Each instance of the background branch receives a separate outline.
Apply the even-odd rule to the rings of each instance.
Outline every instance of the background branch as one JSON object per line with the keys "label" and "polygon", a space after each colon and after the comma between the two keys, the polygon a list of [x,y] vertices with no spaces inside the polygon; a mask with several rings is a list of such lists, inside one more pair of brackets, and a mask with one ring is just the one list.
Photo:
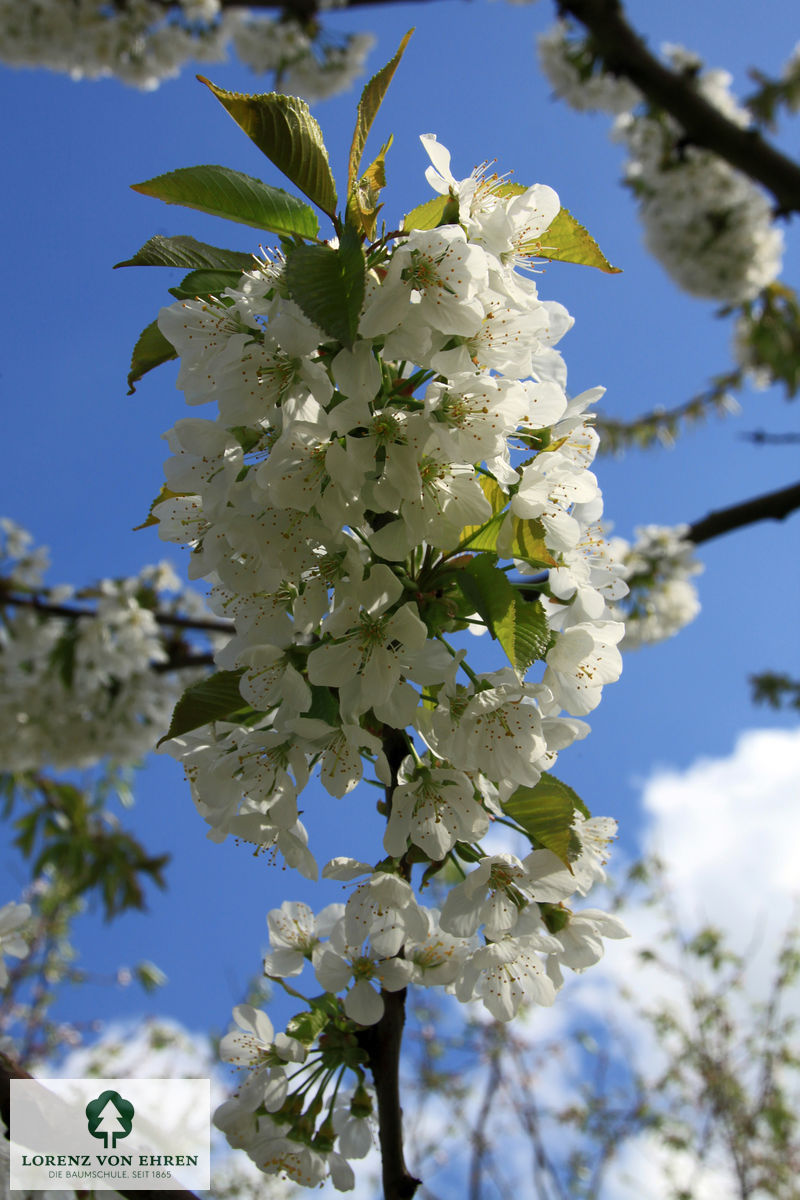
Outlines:
{"label": "background branch", "polygon": [[800,443],[800,432],[771,433],[763,430],[739,432],[739,438],[743,440],[749,441],[756,445],[787,445]]}
{"label": "background branch", "polygon": [[[96,609],[62,604],[45,599],[41,594],[34,593],[23,595],[4,588],[10,583],[13,588],[13,580],[0,582],[0,605],[5,604],[18,608],[28,608],[47,615],[70,619],[93,618],[98,615]],[[161,613],[156,610],[146,609],[151,612],[156,623],[162,626],[201,632],[212,632],[233,633],[235,629],[234,622],[222,619],[188,617],[175,614]]]}
{"label": "background branch", "polygon": [[800,165],[780,152],[752,128],[742,128],[727,118],[701,95],[684,75],[667,67],[650,52],[643,40],[628,23],[620,0],[559,0],[559,12],[576,18],[589,32],[595,49],[610,72],[627,78],[656,106],[667,112],[682,126],[689,141],[709,150],[773,193],[780,213],[800,212]]}
{"label": "background branch", "polygon": [[786,488],[775,491],[711,513],[688,527],[687,538],[697,545],[729,532],[766,519],[783,520],[800,507],[800,482]]}

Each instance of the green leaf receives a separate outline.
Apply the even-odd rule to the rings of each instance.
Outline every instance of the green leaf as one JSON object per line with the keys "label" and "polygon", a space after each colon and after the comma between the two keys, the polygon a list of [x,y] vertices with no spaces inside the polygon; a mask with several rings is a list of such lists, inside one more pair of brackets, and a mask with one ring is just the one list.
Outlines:
{"label": "green leaf", "polygon": [[232,434],[239,443],[245,453],[248,453],[261,444],[265,436],[263,428],[255,428],[244,425],[235,425],[237,426],[227,427],[226,431]]}
{"label": "green leaf", "polygon": [[499,558],[515,558],[524,560],[531,565],[541,568],[557,566],[557,561],[546,546],[544,525],[538,520],[525,519],[507,514],[504,510],[509,498],[491,477],[485,476],[480,479],[481,488],[492,506],[494,515],[481,526],[467,526],[462,530],[458,550],[482,551],[496,554]]}
{"label": "green leaf", "polygon": [[287,1024],[286,1029],[287,1035],[296,1039],[306,1045],[311,1045],[329,1023],[330,1017],[322,1006],[316,1006],[310,1011],[305,1011],[291,1018]]}
{"label": "green leaf", "polygon": [[189,272],[177,287],[168,289],[170,293],[178,299],[205,299],[211,296],[218,296],[227,288],[234,288],[238,285],[242,272],[235,270],[226,270],[200,269]]}
{"label": "green leaf", "polygon": [[780,382],[784,385],[787,399],[794,397],[800,389],[800,301],[796,292],[781,282],[776,281],[763,290],[755,302],[750,302],[744,307],[737,328],[737,340],[745,345],[748,364],[754,367],[765,367],[774,382]]}
{"label": "green leaf", "polygon": [[480,862],[484,856],[482,852],[473,847],[469,843],[457,842],[454,847],[455,854],[464,861],[469,862]]}
{"label": "green leaf", "polygon": [[184,269],[215,269],[238,270],[239,275],[253,266],[254,258],[252,254],[220,248],[197,240],[190,236],[182,235],[167,237],[156,235],[148,240],[131,259],[116,264],[114,269],[130,266],[151,266],[174,267]]}
{"label": "green leaf", "polygon": [[174,737],[179,736],[214,721],[233,721],[254,711],[244,700],[239,691],[239,681],[243,674],[243,670],[218,672],[187,688],[176,704],[168,732],[159,740],[158,745]]}
{"label": "green leaf", "polygon": [[522,826],[535,842],[553,852],[568,866],[580,853],[580,842],[571,827],[577,811],[588,817],[588,810],[573,789],[549,773],[544,773],[535,787],[519,787],[503,805],[505,812]]}
{"label": "green leaf", "polygon": [[413,209],[403,218],[402,227],[404,231],[417,230],[431,230],[442,225],[458,223],[459,213],[457,200],[447,196],[437,196]]}
{"label": "green leaf", "polygon": [[527,603],[519,594],[501,570],[484,554],[472,559],[459,575],[458,582],[465,596],[484,620],[493,638],[499,641],[514,668],[523,672],[545,654],[549,644],[550,632],[545,613],[539,601]]}
{"label": "green leaf", "polygon": [[300,200],[281,189],[269,186],[258,179],[228,168],[216,165],[200,165],[176,170],[132,186],[133,190],[162,200],[170,204],[177,204],[278,234],[314,237],[318,231],[318,221],[312,210]]}
{"label": "green leaf", "polygon": [[135,977],[146,993],[151,993],[168,982],[167,977],[158,966],[151,962],[146,960],[134,965],[133,972]]}
{"label": "green leaf", "polygon": [[499,533],[504,517],[503,511],[508,503],[509,497],[491,475],[480,475],[478,484],[491,505],[493,516],[481,526],[474,525],[466,526],[462,529],[458,550],[469,549],[495,552]]}
{"label": "green leaf", "polygon": [[168,361],[178,358],[176,350],[160,331],[158,324],[154,321],[143,330],[134,348],[127,380],[129,388],[127,395],[135,394],[135,384],[150,370]]}
{"label": "green leaf", "polygon": [[558,566],[557,561],[547,548],[544,527],[539,519],[525,519],[512,516],[506,527],[497,540],[497,550],[500,557],[521,559],[534,566],[544,568]]}
{"label": "green leaf", "polygon": [[385,157],[394,139],[390,137],[380,150],[375,159],[363,174],[350,194],[346,212],[346,222],[363,231],[366,237],[371,240],[375,237],[377,215],[382,207],[378,202],[381,191],[386,186]]}
{"label": "green leaf", "polygon": [[561,261],[594,267],[606,273],[620,273],[621,269],[610,264],[591,235],[571,214],[568,210],[562,207],[560,211],[546,231],[542,234],[540,239],[523,244],[520,249],[523,254],[554,261]]}
{"label": "green leaf", "polygon": [[154,510],[158,505],[167,500],[184,496],[191,493],[176,493],[168,488],[166,484],[162,484],[161,488],[158,494],[151,504],[149,509],[147,518],[140,524],[134,527],[132,531],[138,531],[159,524],[159,517],[155,515]]}
{"label": "green leaf", "polygon": [[337,200],[336,189],[320,127],[311,114],[308,105],[301,99],[274,93],[251,95],[230,92],[218,87],[202,76],[197,76],[210,89],[232,117],[276,167],[327,215],[334,218]]}
{"label": "green leaf", "polygon": [[359,235],[346,225],[338,248],[321,245],[298,244],[287,251],[285,277],[290,295],[309,319],[330,337],[350,348],[355,340],[365,289],[365,261]]}
{"label": "green leaf", "polygon": [[338,699],[328,687],[310,684],[312,698],[310,707],[304,716],[310,719],[321,720],[335,728],[340,722],[340,711]]}
{"label": "green leaf", "polygon": [[462,531],[461,540],[458,546],[458,550],[470,550],[497,553],[497,544],[499,535],[506,516],[505,512],[499,511],[481,526],[467,526]]}
{"label": "green leaf", "polygon": [[370,129],[412,34],[415,30],[411,28],[404,36],[395,55],[364,87],[358,106],[356,124],[350,151],[348,171],[348,196],[351,196],[358,180],[358,174],[361,160]]}
{"label": "green leaf", "polygon": [[331,1021],[337,1018],[341,1015],[341,1005],[336,995],[328,992],[310,998],[309,1002],[311,1009],[325,1013]]}
{"label": "green leaf", "polygon": [[486,497],[489,501],[491,505],[493,513],[497,513],[501,511],[508,502],[509,496],[500,486],[492,476],[484,474],[479,476],[479,484]]}

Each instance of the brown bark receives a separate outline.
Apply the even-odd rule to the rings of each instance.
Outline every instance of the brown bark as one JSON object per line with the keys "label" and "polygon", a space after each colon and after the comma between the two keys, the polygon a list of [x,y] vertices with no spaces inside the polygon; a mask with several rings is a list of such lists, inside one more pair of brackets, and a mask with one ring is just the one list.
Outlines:
{"label": "brown bark", "polygon": [[409,1172],[404,1159],[402,1116],[399,1087],[399,1069],[405,1013],[406,993],[404,989],[393,993],[382,991],[384,1014],[377,1024],[364,1028],[359,1035],[359,1043],[367,1051],[377,1099],[379,1135],[382,1165],[383,1200],[411,1200],[421,1182]]}
{"label": "brown bark", "polygon": [[690,525],[686,537],[696,544],[700,544],[750,524],[769,519],[783,520],[800,507],[800,482],[788,487],[760,496],[726,508],[714,511],[704,518]]}
{"label": "brown bark", "polygon": [[[411,1200],[421,1182],[410,1173],[404,1159],[402,1114],[399,1077],[407,991],[403,989],[395,992],[381,991],[385,1013],[375,1025],[364,1027],[359,1034],[359,1043],[368,1055],[377,1098],[379,1137],[382,1165],[383,1200]],[[383,745],[391,773],[391,782],[385,792],[388,818],[400,766],[408,750],[407,738],[402,731],[384,727]],[[407,879],[410,875],[410,865],[402,863],[402,872]]]}

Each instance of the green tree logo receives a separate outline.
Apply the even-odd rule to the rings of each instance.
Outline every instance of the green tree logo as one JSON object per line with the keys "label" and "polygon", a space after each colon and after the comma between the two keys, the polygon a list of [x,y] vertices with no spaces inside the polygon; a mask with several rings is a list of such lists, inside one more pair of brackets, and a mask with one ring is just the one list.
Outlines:
{"label": "green tree logo", "polygon": [[109,1138],[111,1150],[115,1148],[117,1140],[128,1136],[131,1132],[134,1113],[134,1106],[117,1092],[112,1090],[107,1090],[88,1103],[85,1110],[90,1134],[97,1138],[103,1138],[105,1148],[109,1150]]}

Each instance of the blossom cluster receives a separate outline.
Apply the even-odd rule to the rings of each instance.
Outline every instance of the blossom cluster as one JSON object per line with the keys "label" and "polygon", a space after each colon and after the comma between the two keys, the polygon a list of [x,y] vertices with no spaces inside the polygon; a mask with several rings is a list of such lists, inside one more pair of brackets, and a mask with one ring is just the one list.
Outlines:
{"label": "blossom cluster", "polygon": [[47,565],[46,550],[33,547],[31,535],[7,518],[0,522],[0,731],[0,762],[5,771],[26,771],[48,763],[60,769],[90,766],[105,758],[122,765],[135,763],[151,750],[167,724],[175,702],[188,683],[197,678],[197,669],[171,670],[166,637],[155,615],[208,616],[202,597],[181,585],[169,563],[146,567],[135,576],[119,580],[103,579],[93,588],[79,593],[71,586],[43,587],[43,575]]}
{"label": "blossom cluster", "polygon": [[[161,538],[191,545],[190,576],[211,581],[210,607],[235,621],[236,634],[215,657],[219,667],[240,673],[240,695],[254,710],[246,724],[220,721],[167,744],[185,766],[197,806],[217,840],[231,834],[277,850],[309,878],[317,871],[296,803],[315,766],[326,791],[340,799],[359,784],[366,758],[380,784],[390,783],[386,731],[400,731],[405,782],[416,791],[433,788],[437,844],[424,834],[419,798],[403,835],[390,822],[390,854],[406,839],[443,859],[458,841],[484,835],[491,817],[519,786],[533,787],[561,750],[589,730],[579,718],[598,705],[603,685],[619,676],[621,624],[607,618],[606,599],[626,591],[596,529],[603,501],[590,466],[598,440],[584,412],[600,389],[567,400],[565,363],[554,345],[573,322],[561,304],[539,298],[534,280],[515,270],[523,246],[544,232],[559,210],[557,194],[542,185],[509,194],[498,180],[453,180],[445,148],[426,135],[434,189],[458,198],[460,223],[413,231],[374,253],[357,338],[350,348],[331,341],[287,298],[281,258],[265,260],[219,301],[182,301],[162,311],[158,325],[182,357],[178,383],[191,405],[217,401],[216,419],[183,418],[165,435],[173,454],[165,466],[171,498],[155,506]],[[483,623],[459,585],[474,563],[467,531],[487,528],[502,552],[536,581],[532,558],[553,564],[544,598],[535,605],[544,675],[535,683],[512,667],[477,675],[444,636],[450,629]]]}
{"label": "blossom cluster", "polygon": [[584,39],[573,36],[573,27],[567,20],[557,20],[548,30],[537,36],[537,52],[540,65],[556,96],[577,111],[601,111],[616,115],[630,111],[638,106],[642,98],[638,89],[626,79],[598,68],[590,47]]}
{"label": "blossom cluster", "polygon": [[[681,288],[694,295],[734,304],[752,299],[780,274],[784,238],[775,223],[768,198],[755,184],[712,152],[686,142],[684,131],[672,117],[646,107],[640,93],[627,81],[603,71],[585,41],[572,35],[572,26],[563,21],[538,39],[540,63],[558,96],[577,109],[607,111],[616,115],[612,137],[625,145],[628,155],[623,178],[637,198],[647,247]],[[671,68],[682,73],[693,89],[731,121],[745,129],[751,122],[750,114],[736,100],[731,91],[731,76],[723,70],[704,70],[700,58],[678,46],[664,46],[664,55]]]}
{"label": "blossom cluster", "polygon": [[[561,303],[540,298],[530,257],[561,210],[556,192],[542,184],[526,188],[478,171],[459,181],[435,135],[422,136],[439,224],[407,227],[364,247],[363,299],[351,339],[318,327],[294,298],[293,251],[267,253],[218,297],[180,301],[160,311],[158,327],[180,356],[178,384],[190,406],[216,405],[209,415],[183,417],[167,432],[166,495],[152,508],[162,539],[190,547],[189,576],[209,582],[211,610],[234,621],[235,633],[215,655],[221,694],[234,678],[239,688],[212,722],[175,729],[165,748],[184,765],[197,809],[215,841],[233,835],[316,879],[317,865],[298,799],[313,778],[336,801],[351,795],[363,778],[385,789],[382,860],[376,867],[339,853],[322,872],[350,887],[349,899],[318,916],[296,903],[271,913],[267,974],[280,980],[311,967],[327,998],[277,1038],[263,1013],[240,1008],[223,1053],[253,1070],[217,1123],[266,1173],[283,1172],[310,1186],[329,1174],[337,1187],[351,1187],[348,1144],[364,1147],[363,1053],[357,1033],[382,1020],[386,995],[412,984],[443,987],[462,1002],[480,1001],[494,1017],[509,1021],[524,1004],[553,1004],[565,965],[579,970],[600,959],[604,938],[625,936],[619,921],[594,909],[573,912],[566,903],[599,880],[615,821],[594,817],[549,772],[561,751],[589,732],[585,717],[620,673],[622,625],[607,608],[628,589],[599,528],[603,499],[591,467],[598,441],[588,410],[601,388],[569,399],[559,342],[573,321]],[[539,784],[559,789],[567,809],[559,855],[535,832]],[[412,880],[414,863],[456,873],[440,911],[419,904]],[[464,646],[466,630],[493,633],[508,655],[510,665],[476,671]],[[533,846],[523,857],[480,845],[497,823],[508,823]],[[357,1074],[355,1098],[342,1108],[341,1071]],[[514,805],[531,802],[528,818]]]}
{"label": "blossom cluster", "polygon": [[[628,936],[620,919],[595,909],[567,911],[564,901],[604,877],[605,848],[616,826],[605,818],[575,821],[581,852],[569,868],[550,850],[535,850],[523,860],[505,852],[485,857],[477,870],[450,892],[442,910],[419,905],[408,882],[350,859],[332,860],[325,869],[325,877],[344,880],[364,877],[345,904],[330,904],[316,916],[304,903],[286,902],[268,914],[271,948],[264,961],[265,975],[274,980],[298,978],[309,963],[318,984],[328,993],[344,992],[343,1014],[360,1027],[378,1022],[385,1008],[382,992],[394,992],[410,985],[439,986],[463,1002],[478,998],[497,1020],[510,1020],[524,1004],[551,1005],[562,982],[562,966],[580,971],[597,962],[603,954],[603,939]],[[235,1095],[217,1110],[214,1123],[267,1174],[283,1173],[310,1187],[330,1176],[338,1190],[349,1190],[355,1182],[349,1160],[364,1158],[373,1144],[373,1102],[357,1066],[358,1086],[351,1096],[328,1086],[340,1073],[324,1049],[310,1052],[298,1024],[276,1035],[267,1015],[245,1004],[233,1010],[237,1029],[221,1040],[221,1058],[248,1070]],[[315,1103],[304,1111],[298,1102],[310,1078],[320,1079]],[[308,1123],[324,1115],[318,1130]],[[486,940],[476,935],[482,926]]]}
{"label": "blossom cluster", "polygon": [[688,526],[663,526],[649,525],[636,529],[633,544],[619,537],[611,540],[612,550],[620,562],[630,592],[615,606],[615,617],[625,621],[625,635],[619,646],[623,651],[671,638],[695,618],[701,609],[696,587],[690,580],[704,569],[694,557],[694,544],[687,538]]}
{"label": "blossom cluster", "polygon": [[318,100],[346,89],[362,71],[374,39],[368,34],[348,35],[339,42],[327,40],[292,17],[278,19],[248,12],[246,6],[222,9],[219,0],[175,0],[171,7],[158,0],[127,0],[123,3],[91,0],[0,0],[0,59],[11,66],[44,67],[69,74],[73,79],[113,77],[142,89],[153,89],[166,79],[176,76],[187,61],[213,62],[225,59],[231,44],[240,60],[257,73],[272,72],[287,91]]}

